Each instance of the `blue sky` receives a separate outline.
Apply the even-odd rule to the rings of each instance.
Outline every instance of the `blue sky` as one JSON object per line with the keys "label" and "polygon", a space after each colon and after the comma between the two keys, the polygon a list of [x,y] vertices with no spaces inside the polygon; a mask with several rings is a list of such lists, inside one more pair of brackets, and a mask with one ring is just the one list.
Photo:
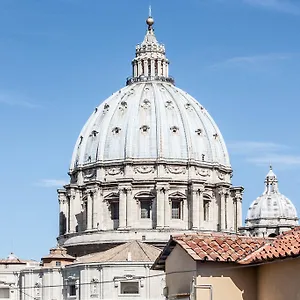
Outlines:
{"label": "blue sky", "polygon": [[[0,257],[5,257],[12,251],[22,258],[33,258],[38,260],[55,244],[58,231],[58,205],[56,189],[69,179],[67,173],[74,145],[81,128],[95,107],[115,91],[124,85],[126,77],[131,75],[130,62],[134,55],[135,45],[143,40],[149,0],[113,0],[109,1],[89,0],[0,0],[0,94],[1,180]],[[280,181],[279,189],[293,201],[300,213],[300,200],[298,195],[300,160],[299,124],[300,66],[300,2],[291,0],[151,0],[157,39],[166,45],[167,55],[171,62],[170,71],[175,78],[178,86],[193,95],[211,114],[219,126],[228,146],[234,171],[233,184],[245,186],[244,203],[244,217],[250,203],[263,192],[265,175],[271,162]]]}

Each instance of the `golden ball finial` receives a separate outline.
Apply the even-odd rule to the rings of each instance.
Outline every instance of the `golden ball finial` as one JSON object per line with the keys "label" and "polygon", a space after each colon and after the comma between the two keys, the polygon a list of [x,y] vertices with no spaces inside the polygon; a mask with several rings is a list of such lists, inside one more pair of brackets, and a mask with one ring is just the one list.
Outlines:
{"label": "golden ball finial", "polygon": [[146,21],[146,22],[149,27],[153,26],[154,22],[154,19],[150,16],[149,16]]}

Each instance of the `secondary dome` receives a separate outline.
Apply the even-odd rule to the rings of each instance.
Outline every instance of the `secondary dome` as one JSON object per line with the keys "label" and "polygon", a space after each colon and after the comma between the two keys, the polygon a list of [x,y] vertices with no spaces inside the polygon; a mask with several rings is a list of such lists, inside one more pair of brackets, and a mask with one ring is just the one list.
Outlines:
{"label": "secondary dome", "polygon": [[168,70],[169,62],[165,55],[165,47],[157,42],[152,26],[154,22],[148,22],[148,29],[143,42],[136,47],[136,55],[132,62],[133,76],[127,79],[127,86],[115,93],[101,104],[93,113],[83,128],[76,143],[70,167],[71,171],[89,164],[129,160],[166,160],[186,162],[191,161],[197,161],[218,164],[229,167],[230,163],[226,146],[220,131],[208,112],[191,96],[175,86],[173,78],[169,77]]}
{"label": "secondary dome", "polygon": [[256,235],[260,235],[264,233],[268,235],[275,235],[279,234],[283,231],[289,229],[294,226],[298,225],[298,220],[296,208],[290,200],[279,192],[277,176],[276,176],[273,171],[271,166],[269,172],[267,175],[265,181],[265,190],[263,194],[259,197],[250,205],[247,216],[246,221],[246,227],[248,230],[256,232]]}

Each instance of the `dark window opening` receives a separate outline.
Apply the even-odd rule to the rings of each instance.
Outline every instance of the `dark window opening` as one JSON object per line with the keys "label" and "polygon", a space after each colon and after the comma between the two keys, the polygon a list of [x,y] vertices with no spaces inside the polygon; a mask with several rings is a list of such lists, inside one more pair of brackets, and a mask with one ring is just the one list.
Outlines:
{"label": "dark window opening", "polygon": [[69,296],[76,296],[76,285],[75,284],[71,284],[70,286],[69,284]]}
{"label": "dark window opening", "polygon": [[173,200],[172,203],[172,219],[181,219],[181,201]]}
{"label": "dark window opening", "polygon": [[119,202],[111,202],[110,207],[111,205],[111,219],[114,220],[119,220]]}
{"label": "dark window opening", "polygon": [[139,294],[139,282],[121,282],[121,294]]}
{"label": "dark window opening", "polygon": [[141,201],[141,218],[144,219],[148,219],[150,218],[151,206],[151,201]]}

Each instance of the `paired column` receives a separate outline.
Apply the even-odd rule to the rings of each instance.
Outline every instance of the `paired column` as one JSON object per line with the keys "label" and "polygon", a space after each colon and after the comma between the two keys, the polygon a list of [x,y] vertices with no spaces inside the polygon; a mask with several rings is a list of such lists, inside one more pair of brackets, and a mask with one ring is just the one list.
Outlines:
{"label": "paired column", "polygon": [[94,217],[93,213],[94,209],[93,210],[94,202],[94,198],[93,191],[88,191],[87,194],[87,230],[89,230],[93,229],[93,223]]}
{"label": "paired column", "polygon": [[59,217],[59,234],[63,234],[68,232],[68,201],[67,197],[66,192],[65,190],[58,190],[59,209],[60,214]]}
{"label": "paired column", "polygon": [[119,187],[119,229],[124,229],[132,226],[132,219],[131,215],[132,205],[133,200],[131,196],[132,194],[132,190],[131,185],[122,185],[120,186]]}
{"label": "paired column", "polygon": [[193,230],[197,230],[201,228],[203,224],[204,218],[204,211],[203,194],[205,190],[205,189],[204,185],[193,185],[192,188],[192,228]]}
{"label": "paired column", "polygon": [[161,186],[157,186],[156,189],[157,189],[156,204],[157,223],[157,229],[162,229],[164,226],[164,205],[165,205],[164,201],[165,187]]}
{"label": "paired column", "polygon": [[166,228],[170,227],[171,213],[171,204],[169,200],[169,188],[165,188],[164,197],[164,228]]}
{"label": "paired column", "polygon": [[220,227],[221,231],[225,231],[228,230],[228,216],[228,201],[230,201],[229,197],[229,193],[228,189],[224,188],[220,188],[219,190],[220,200]]}
{"label": "paired column", "polygon": [[236,203],[236,208],[237,214],[236,213],[237,222],[236,220],[237,226],[236,230],[238,230],[238,228],[242,226],[242,193],[238,193],[235,195]]}

